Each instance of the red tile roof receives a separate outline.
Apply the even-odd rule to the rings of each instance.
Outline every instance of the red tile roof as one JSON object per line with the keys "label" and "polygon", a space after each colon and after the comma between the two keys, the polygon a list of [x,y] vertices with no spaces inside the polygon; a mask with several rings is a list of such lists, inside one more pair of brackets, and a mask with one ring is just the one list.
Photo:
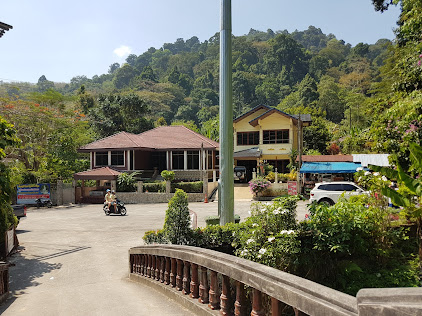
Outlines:
{"label": "red tile roof", "polygon": [[82,152],[99,151],[104,150],[121,149],[146,149],[165,150],[200,149],[202,145],[206,149],[214,149],[219,147],[219,143],[212,140],[189,129],[184,126],[161,126],[137,135],[125,132],[122,132],[99,140],[82,147],[78,150]]}
{"label": "red tile roof", "polygon": [[[302,157],[302,161],[305,162],[353,162],[353,156],[351,155],[303,155]],[[299,161],[299,157],[297,157],[295,161]]]}
{"label": "red tile roof", "polygon": [[110,180],[117,179],[117,177],[120,173],[121,172],[115,170],[108,167],[101,167],[103,168],[99,168],[85,171],[74,174],[74,179],[77,180]]}

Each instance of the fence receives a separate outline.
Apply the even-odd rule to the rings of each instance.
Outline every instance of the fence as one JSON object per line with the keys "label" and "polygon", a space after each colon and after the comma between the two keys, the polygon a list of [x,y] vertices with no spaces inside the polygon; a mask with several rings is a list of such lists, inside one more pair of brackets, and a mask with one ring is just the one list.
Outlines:
{"label": "fence", "polygon": [[7,298],[9,294],[9,271],[8,269],[10,265],[4,262],[0,262],[0,304],[4,302]]}
{"label": "fence", "polygon": [[[148,245],[129,249],[129,275],[131,280],[146,283],[153,286],[171,290],[164,290],[167,294],[172,293],[174,299],[178,290],[191,298],[189,306],[198,315],[216,315],[215,310],[220,310],[220,315],[245,315],[249,314],[253,316],[264,315],[264,302],[270,302],[268,308],[273,316],[282,315],[282,307],[289,306],[294,309],[296,316],[307,315],[341,316],[398,315],[422,315],[422,292],[421,288],[397,289],[364,289],[359,292],[357,298],[282,271],[237,257],[206,249],[187,246],[171,245]],[[251,295],[251,304],[246,303],[247,292]],[[247,305],[251,305],[251,310],[247,310]]]}

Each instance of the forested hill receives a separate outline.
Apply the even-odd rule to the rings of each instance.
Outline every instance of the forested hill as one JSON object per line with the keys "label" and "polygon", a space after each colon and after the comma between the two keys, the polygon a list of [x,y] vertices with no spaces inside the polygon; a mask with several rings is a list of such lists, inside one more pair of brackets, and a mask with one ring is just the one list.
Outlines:
{"label": "forested hill", "polygon": [[[160,49],[152,48],[140,55],[130,54],[123,65],[115,64],[110,65],[107,73],[91,77],[78,76],[71,79],[70,83],[53,83],[44,76],[40,77],[37,84],[0,84],[0,109],[3,117],[14,124],[25,146],[9,153],[9,157],[17,158],[29,170],[54,170],[52,177],[58,175],[65,177],[84,168],[85,162],[77,158],[76,148],[90,141],[122,131],[139,133],[159,125],[183,124],[218,141],[219,83],[219,33],[201,43],[196,36],[186,40],[178,39],[173,43],[165,43]],[[386,91],[391,92],[391,81],[382,73],[388,73],[388,61],[394,54],[395,45],[389,40],[381,39],[373,44],[360,43],[353,47],[331,34],[326,35],[318,28],[311,26],[307,30],[293,32],[268,30],[264,32],[251,29],[248,35],[233,37],[233,100],[235,117],[260,104],[276,107],[290,114],[307,113],[312,115],[313,125],[305,130],[305,153],[341,153],[384,151],[374,145],[370,128],[386,108],[386,104],[374,105],[373,100]]]}

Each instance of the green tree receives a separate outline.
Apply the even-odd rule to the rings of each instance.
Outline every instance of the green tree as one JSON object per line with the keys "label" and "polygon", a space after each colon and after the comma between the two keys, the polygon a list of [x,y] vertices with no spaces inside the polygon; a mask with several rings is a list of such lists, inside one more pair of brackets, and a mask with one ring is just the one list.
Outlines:
{"label": "green tree", "polygon": [[173,244],[188,244],[190,240],[191,229],[190,228],[190,221],[188,205],[188,201],[187,194],[183,190],[177,189],[174,195],[170,200],[166,212],[164,227],[164,233],[167,239]]}
{"label": "green tree", "polygon": [[124,131],[132,133],[140,133],[150,129],[153,127],[153,122],[145,116],[150,110],[144,100],[135,94],[130,94],[126,95],[111,95],[105,96],[103,95],[98,98],[98,106],[90,111],[89,116],[94,130],[102,137],[110,136],[118,132]]}
{"label": "green tree", "polygon": [[124,64],[121,68],[117,69],[114,74],[115,75],[113,81],[116,87],[116,88],[121,89],[130,85],[131,80],[132,80],[139,74],[137,70],[133,67],[128,64]]}
{"label": "green tree", "polygon": [[305,145],[304,147],[305,151],[314,150],[318,151],[322,154],[326,154],[328,145],[331,140],[331,136],[329,130],[325,121],[322,118],[316,117],[312,119],[312,124],[303,130],[303,137]]}

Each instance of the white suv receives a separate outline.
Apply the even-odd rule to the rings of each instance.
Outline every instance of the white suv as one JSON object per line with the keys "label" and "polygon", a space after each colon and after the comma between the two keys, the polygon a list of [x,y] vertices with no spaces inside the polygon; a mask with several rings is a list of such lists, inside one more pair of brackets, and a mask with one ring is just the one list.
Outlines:
{"label": "white suv", "polygon": [[324,182],[320,183],[316,183],[315,187],[310,191],[310,202],[325,203],[329,205],[334,205],[342,194],[345,193],[344,196],[347,198],[353,195],[368,194],[360,187],[352,182]]}

